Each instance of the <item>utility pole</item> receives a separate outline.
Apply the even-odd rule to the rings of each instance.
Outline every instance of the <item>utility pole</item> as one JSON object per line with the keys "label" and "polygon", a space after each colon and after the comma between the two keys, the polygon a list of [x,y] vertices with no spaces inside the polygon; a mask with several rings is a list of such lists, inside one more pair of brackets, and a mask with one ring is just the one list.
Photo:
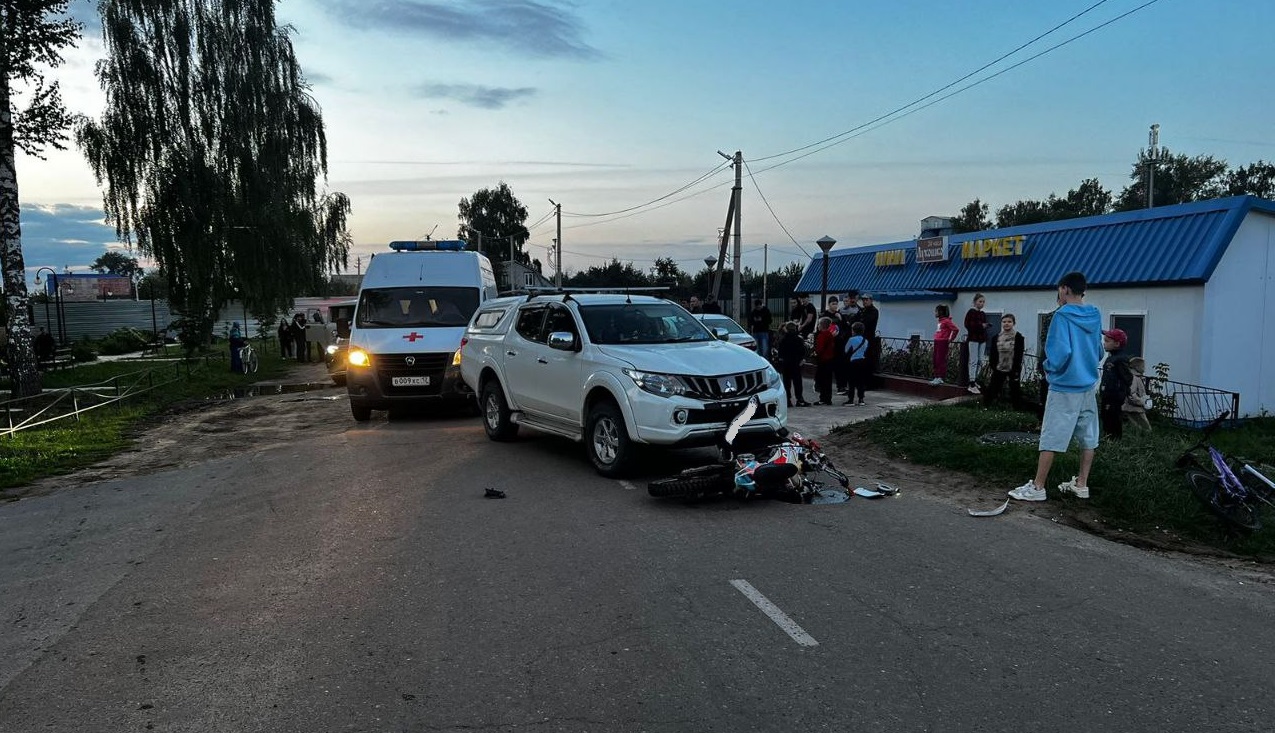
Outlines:
{"label": "utility pole", "polygon": [[1159,124],[1152,124],[1149,133],[1149,142],[1147,159],[1148,173],[1148,200],[1147,209],[1153,208],[1154,194],[1154,176],[1155,168],[1158,158],[1158,140]]}
{"label": "utility pole", "polygon": [[556,223],[555,256],[555,287],[562,288],[562,275],[561,254],[562,248],[561,225],[561,205],[549,199],[550,203],[555,207]]}
{"label": "utility pole", "polygon": [[742,176],[743,160],[741,151],[736,151],[734,156],[735,178],[735,184],[733,191],[735,199],[734,220],[733,295],[733,316],[737,321],[743,317],[742,309],[741,290],[742,276],[741,272],[742,262],[741,228],[742,190]]}
{"label": "utility pole", "polygon": [[767,299],[767,289],[768,267],[768,244],[763,244],[763,291],[762,298],[764,303]]}

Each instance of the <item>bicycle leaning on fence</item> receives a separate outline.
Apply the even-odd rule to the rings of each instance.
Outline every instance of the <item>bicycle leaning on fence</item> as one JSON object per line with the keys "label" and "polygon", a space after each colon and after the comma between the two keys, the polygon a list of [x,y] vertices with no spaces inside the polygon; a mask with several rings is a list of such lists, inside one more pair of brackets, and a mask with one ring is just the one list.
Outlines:
{"label": "bicycle leaning on fence", "polygon": [[253,374],[257,372],[259,368],[259,358],[256,352],[249,343],[245,341],[245,345],[239,349],[239,354],[242,366],[242,373],[247,374]]}
{"label": "bicycle leaning on fence", "polygon": [[[1193,495],[1210,511],[1232,527],[1250,531],[1261,529],[1260,509],[1264,506],[1275,508],[1275,469],[1267,465],[1257,465],[1223,453],[1208,442],[1209,437],[1229,416],[1229,411],[1224,411],[1205,428],[1198,442],[1183,452],[1174,465],[1187,470],[1186,482]],[[1204,448],[1209,456],[1209,463],[1204,463],[1196,454]]]}

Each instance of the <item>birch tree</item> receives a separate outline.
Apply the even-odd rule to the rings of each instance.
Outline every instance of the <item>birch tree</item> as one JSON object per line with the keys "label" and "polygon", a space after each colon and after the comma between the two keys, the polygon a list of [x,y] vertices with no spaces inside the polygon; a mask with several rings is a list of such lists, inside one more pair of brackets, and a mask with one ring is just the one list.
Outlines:
{"label": "birch tree", "polygon": [[327,144],[320,107],[310,95],[287,28],[277,25],[273,0],[101,0],[106,57],[96,70],[108,103],[100,121],[81,120],[76,137],[104,191],[105,212],[120,238],[154,260],[167,282],[172,305],[183,315],[185,343],[207,343],[217,314],[230,299],[241,299],[255,316],[267,317],[289,308],[295,297],[319,291],[330,270],[347,268],[350,238],[345,225],[352,206],[345,194],[320,192],[319,182],[327,176]]}
{"label": "birch tree", "polygon": [[[0,0],[0,261],[6,305],[8,340],[6,354],[12,396],[19,397],[40,393],[41,383],[33,350],[26,283],[26,271],[21,242],[20,207],[16,163],[16,150],[38,158],[46,147],[61,149],[70,120],[61,99],[57,81],[47,82],[43,71],[61,65],[63,49],[75,46],[81,26],[66,16],[68,0]],[[25,90],[28,100],[23,110],[17,110],[17,95]]]}

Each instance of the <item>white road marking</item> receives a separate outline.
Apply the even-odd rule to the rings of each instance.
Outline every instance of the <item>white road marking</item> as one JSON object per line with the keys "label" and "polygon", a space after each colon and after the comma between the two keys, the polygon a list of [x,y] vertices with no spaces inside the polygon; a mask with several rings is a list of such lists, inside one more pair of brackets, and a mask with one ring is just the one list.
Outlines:
{"label": "white road marking", "polygon": [[632,483],[633,482],[621,480],[619,482],[621,486],[627,490],[633,491],[637,490],[637,486]]}
{"label": "white road marking", "polygon": [[806,646],[818,646],[818,642],[806,632],[794,621],[745,580],[741,579],[736,579],[729,582],[751,601],[797,643]]}

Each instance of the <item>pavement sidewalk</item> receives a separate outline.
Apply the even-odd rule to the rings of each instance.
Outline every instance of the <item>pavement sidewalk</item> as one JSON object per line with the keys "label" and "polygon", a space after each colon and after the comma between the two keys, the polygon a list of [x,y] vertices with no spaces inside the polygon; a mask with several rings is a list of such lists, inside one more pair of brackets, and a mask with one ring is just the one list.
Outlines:
{"label": "pavement sidewalk", "polygon": [[842,405],[846,400],[846,396],[833,393],[833,405],[814,405],[812,400],[817,394],[812,379],[806,379],[804,383],[804,393],[811,406],[790,408],[788,412],[788,429],[806,436],[821,438],[839,426],[871,419],[893,411],[934,403],[934,400],[914,395],[886,390],[873,390],[866,393],[864,406]]}

